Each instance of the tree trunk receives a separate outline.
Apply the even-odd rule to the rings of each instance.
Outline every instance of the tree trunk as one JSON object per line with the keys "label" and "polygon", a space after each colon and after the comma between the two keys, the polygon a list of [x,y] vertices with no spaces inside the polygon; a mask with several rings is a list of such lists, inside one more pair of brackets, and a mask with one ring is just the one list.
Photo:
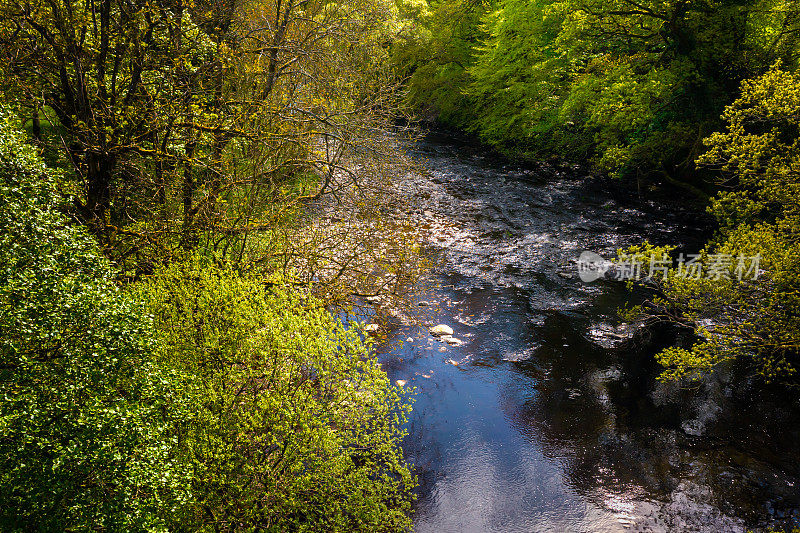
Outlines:
{"label": "tree trunk", "polygon": [[112,175],[116,163],[111,155],[94,152],[89,152],[86,157],[87,202],[86,206],[93,220],[86,221],[95,227],[98,232],[102,233],[108,222],[109,209],[111,205],[111,189]]}

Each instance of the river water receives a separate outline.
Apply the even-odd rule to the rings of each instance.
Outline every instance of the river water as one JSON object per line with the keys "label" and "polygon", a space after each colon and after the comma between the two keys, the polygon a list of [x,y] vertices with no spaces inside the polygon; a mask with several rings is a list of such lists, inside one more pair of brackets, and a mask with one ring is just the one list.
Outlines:
{"label": "river water", "polygon": [[415,402],[404,447],[420,479],[414,524],[417,532],[741,531],[770,524],[790,524],[800,518],[800,469],[798,465],[798,409],[759,395],[759,401],[740,396],[733,384],[722,382],[688,391],[657,385],[651,355],[644,357],[620,339],[616,310],[638,297],[616,281],[580,282],[574,260],[586,249],[611,258],[616,248],[648,239],[657,244],[674,244],[695,252],[709,233],[709,226],[698,212],[682,208],[679,195],[643,202],[635,192],[573,168],[511,164],[470,143],[442,134],[430,134],[411,150],[426,171],[408,175],[399,185],[414,208],[410,215],[426,232],[429,252],[439,260],[422,307],[430,323],[451,325],[463,345],[449,345],[412,326],[396,326],[378,353],[392,380],[404,380]]}

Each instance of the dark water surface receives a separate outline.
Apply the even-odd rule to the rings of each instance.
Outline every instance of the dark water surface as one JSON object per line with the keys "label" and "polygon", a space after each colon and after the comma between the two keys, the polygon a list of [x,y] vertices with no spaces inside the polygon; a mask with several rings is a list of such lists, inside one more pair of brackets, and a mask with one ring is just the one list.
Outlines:
{"label": "dark water surface", "polygon": [[432,324],[449,324],[464,345],[452,346],[411,327],[397,327],[380,357],[392,380],[406,380],[405,388],[417,387],[405,449],[421,477],[415,524],[418,532],[651,531],[742,531],[781,519],[788,523],[800,516],[796,409],[775,409],[772,403],[743,403],[723,384],[699,394],[657,386],[647,359],[626,354],[613,328],[619,323],[615,311],[632,296],[618,282],[581,283],[574,262],[584,249],[610,257],[616,248],[646,239],[659,244],[676,244],[695,252],[708,235],[708,226],[677,196],[650,203],[577,169],[556,169],[545,165],[524,167],[504,162],[469,144],[441,135],[431,135],[413,150],[429,172],[406,177],[402,191],[413,199],[414,217],[429,233],[430,251],[441,259],[430,295]]}

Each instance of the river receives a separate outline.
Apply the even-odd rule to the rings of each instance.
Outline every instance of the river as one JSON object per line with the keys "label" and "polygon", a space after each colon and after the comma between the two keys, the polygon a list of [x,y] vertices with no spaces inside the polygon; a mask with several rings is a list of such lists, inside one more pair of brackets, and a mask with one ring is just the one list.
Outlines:
{"label": "river", "polygon": [[616,281],[585,283],[578,279],[575,259],[586,249],[611,258],[616,248],[646,240],[695,252],[710,233],[707,221],[676,194],[645,202],[634,192],[575,167],[512,164],[478,146],[450,135],[431,133],[411,150],[427,171],[408,175],[399,185],[414,207],[410,216],[427,231],[429,252],[439,260],[423,303],[430,324],[449,324],[462,345],[449,345],[411,326],[397,326],[378,351],[391,380],[404,380],[415,402],[404,447],[420,478],[414,525],[418,532],[742,531],[771,524],[800,523],[799,408],[781,404],[780,398],[744,398],[730,383],[716,382],[698,391],[679,390],[657,384],[651,354],[644,357],[622,341],[616,310],[638,297]]}

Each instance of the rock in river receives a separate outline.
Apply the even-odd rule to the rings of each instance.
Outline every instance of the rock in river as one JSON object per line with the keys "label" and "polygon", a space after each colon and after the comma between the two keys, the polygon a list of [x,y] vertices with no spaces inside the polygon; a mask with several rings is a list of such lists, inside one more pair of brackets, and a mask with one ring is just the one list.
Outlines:
{"label": "rock in river", "polygon": [[463,341],[450,335],[443,335],[440,339],[448,344],[456,346],[459,346],[463,344]]}
{"label": "rock in river", "polygon": [[444,324],[440,324],[430,328],[430,333],[435,336],[452,335],[454,332],[452,328]]}

